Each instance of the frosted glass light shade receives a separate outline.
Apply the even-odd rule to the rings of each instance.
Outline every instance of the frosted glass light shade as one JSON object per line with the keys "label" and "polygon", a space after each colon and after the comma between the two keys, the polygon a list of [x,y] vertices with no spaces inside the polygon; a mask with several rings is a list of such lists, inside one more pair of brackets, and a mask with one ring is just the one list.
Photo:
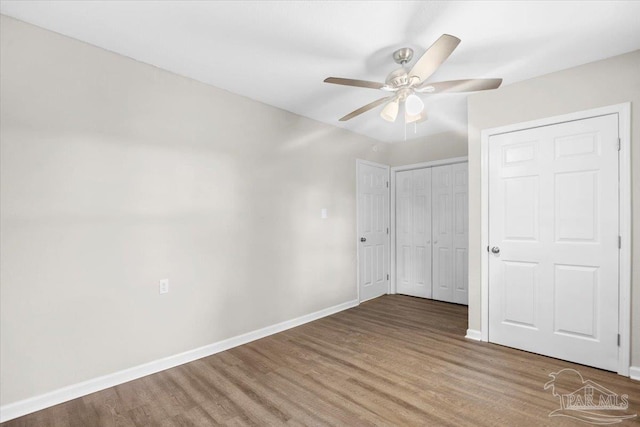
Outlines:
{"label": "frosted glass light shade", "polygon": [[397,117],[399,108],[399,104],[398,100],[393,100],[386,105],[381,112],[380,115],[384,120],[391,122],[395,122]]}
{"label": "frosted glass light shade", "polygon": [[424,108],[424,104],[420,98],[414,94],[410,94],[406,99],[405,104],[406,113],[412,116],[418,115],[422,112]]}

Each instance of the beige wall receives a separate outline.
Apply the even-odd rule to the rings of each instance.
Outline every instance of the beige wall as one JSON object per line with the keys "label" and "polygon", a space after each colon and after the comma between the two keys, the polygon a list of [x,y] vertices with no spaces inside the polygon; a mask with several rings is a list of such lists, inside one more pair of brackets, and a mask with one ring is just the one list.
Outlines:
{"label": "beige wall", "polygon": [[[0,392],[2,405],[161,358],[355,299],[355,161],[359,157],[395,166],[467,155],[466,136],[448,132],[426,138],[387,145],[247,99],[3,16],[0,23],[0,256]],[[479,129],[624,102],[640,103],[640,51],[474,95],[469,100],[470,211],[470,247],[479,247]],[[470,328],[479,330],[479,249],[470,253]],[[640,331],[640,253],[633,255],[633,331]],[[634,186],[634,245],[640,243],[640,186]],[[632,146],[639,145],[640,110],[632,108]],[[167,277],[172,282],[169,295],[158,296],[158,280]],[[633,340],[633,365],[640,366],[640,338]],[[633,150],[633,168],[640,167],[640,150]],[[320,220],[320,208],[328,208],[330,219]]]}
{"label": "beige wall", "polygon": [[[495,91],[471,95],[468,99],[469,167],[470,256],[469,261],[469,328],[480,330],[480,286],[481,270],[480,265],[481,253],[480,228],[481,224],[480,205],[480,130],[489,128],[626,102],[632,102],[631,133],[632,159],[633,229],[632,248],[640,248],[640,187],[637,174],[640,169],[640,93],[640,50],[627,54],[565,70],[503,87]],[[632,263],[632,366],[640,366],[640,257],[640,251],[634,249]]]}
{"label": "beige wall", "polygon": [[450,132],[445,132],[437,134],[406,141],[393,142],[388,158],[388,164],[392,166],[398,166],[451,158],[467,156],[468,140],[466,133]]}
{"label": "beige wall", "polygon": [[[220,90],[3,16],[0,23],[1,194],[0,365],[2,405],[188,350],[355,299],[356,295],[355,158],[386,162],[390,146]],[[170,278],[170,294],[158,295],[158,279]],[[320,220],[320,208],[328,208],[329,219]]]}
{"label": "beige wall", "polygon": [[[0,405],[4,405],[174,354],[355,299],[355,158],[362,158],[396,166],[467,155],[467,136],[448,132],[421,139],[384,144],[220,90],[3,16],[0,23],[0,374]],[[158,279],[170,278],[170,294],[158,296]],[[320,220],[320,208],[328,208],[329,220]]]}

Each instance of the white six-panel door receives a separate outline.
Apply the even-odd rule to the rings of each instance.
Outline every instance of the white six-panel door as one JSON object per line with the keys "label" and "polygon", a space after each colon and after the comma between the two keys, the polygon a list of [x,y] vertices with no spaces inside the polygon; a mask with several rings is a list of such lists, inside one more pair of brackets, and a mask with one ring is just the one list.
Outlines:
{"label": "white six-panel door", "polygon": [[452,186],[453,188],[452,236],[453,270],[453,297],[451,302],[468,305],[468,222],[468,163],[460,163],[451,165],[453,180]]}
{"label": "white six-panel door", "polygon": [[431,168],[416,169],[396,173],[396,283],[398,293],[420,297],[431,298],[432,293],[431,276]]}
{"label": "white six-panel door", "polygon": [[388,260],[389,248],[388,230],[389,224],[389,190],[388,186],[389,168],[385,166],[366,163],[359,161],[357,169],[358,189],[358,238],[359,300],[363,301],[377,297],[387,293],[388,287],[389,259]]}
{"label": "white six-panel door", "polygon": [[432,215],[433,237],[433,298],[438,300],[453,301],[453,235],[452,231],[453,193],[452,170],[450,165],[432,167],[432,174],[433,208]]}
{"label": "white six-panel door", "polygon": [[401,294],[430,298],[462,304],[468,304],[468,203],[467,162],[396,172],[396,291]]}
{"label": "white six-panel door", "polygon": [[618,366],[618,165],[618,131],[617,114],[598,117],[492,136],[489,141],[489,315],[489,341],[566,360],[615,371]]}
{"label": "white six-panel door", "polygon": [[467,264],[468,254],[468,240],[467,163],[461,163],[450,165],[432,167],[432,216],[433,238],[433,299],[464,304],[468,304],[468,268]]}

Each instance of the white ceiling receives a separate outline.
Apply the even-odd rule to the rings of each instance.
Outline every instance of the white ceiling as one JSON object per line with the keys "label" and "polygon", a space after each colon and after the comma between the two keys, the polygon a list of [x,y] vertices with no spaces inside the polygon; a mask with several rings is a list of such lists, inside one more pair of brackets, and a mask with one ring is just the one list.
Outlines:
{"label": "white ceiling", "polygon": [[[640,48],[640,1],[415,1],[378,2],[332,1],[301,2],[285,1],[29,1],[0,0],[0,9],[2,13],[159,67],[298,114],[385,141],[398,141],[404,138],[403,123],[390,124],[379,117],[380,107],[347,122],[337,122],[341,116],[387,94],[377,90],[325,84],[324,78],[331,76],[380,81],[397,67],[390,54],[399,47],[413,47],[417,59],[443,32],[457,36],[463,41],[430,81],[436,81],[462,78],[503,77],[505,85],[521,80],[624,53]],[[461,94],[423,95],[430,119],[407,131],[408,139],[453,130],[466,131],[466,94]]]}

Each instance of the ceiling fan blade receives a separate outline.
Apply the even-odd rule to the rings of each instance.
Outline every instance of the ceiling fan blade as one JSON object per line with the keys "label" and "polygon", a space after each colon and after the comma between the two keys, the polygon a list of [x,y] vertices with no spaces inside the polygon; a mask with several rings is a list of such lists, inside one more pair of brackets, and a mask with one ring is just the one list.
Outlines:
{"label": "ceiling fan blade", "polygon": [[446,60],[459,44],[461,40],[456,37],[447,34],[443,34],[438,40],[431,45],[419,60],[418,60],[409,73],[409,76],[416,76],[420,81],[424,81],[435,72],[436,69]]}
{"label": "ceiling fan blade", "polygon": [[350,86],[361,87],[375,89],[382,89],[386,85],[382,83],[361,80],[341,78],[335,77],[329,77],[324,80],[324,82],[329,83]]}
{"label": "ceiling fan blade", "polygon": [[410,115],[406,113],[405,114],[405,122],[406,124],[415,123],[419,123],[423,121],[427,120],[428,117],[426,111],[422,111],[420,114],[416,115]]}
{"label": "ceiling fan blade", "polygon": [[431,83],[425,83],[415,89],[416,91],[422,93],[456,92],[466,92],[495,89],[498,88],[502,82],[502,78],[495,78],[491,79],[472,79],[456,80]]}
{"label": "ceiling fan blade", "polygon": [[384,97],[370,103],[364,106],[359,108],[339,119],[339,121],[346,121],[351,119],[376,107],[395,97],[393,96],[387,96],[389,97]]}

